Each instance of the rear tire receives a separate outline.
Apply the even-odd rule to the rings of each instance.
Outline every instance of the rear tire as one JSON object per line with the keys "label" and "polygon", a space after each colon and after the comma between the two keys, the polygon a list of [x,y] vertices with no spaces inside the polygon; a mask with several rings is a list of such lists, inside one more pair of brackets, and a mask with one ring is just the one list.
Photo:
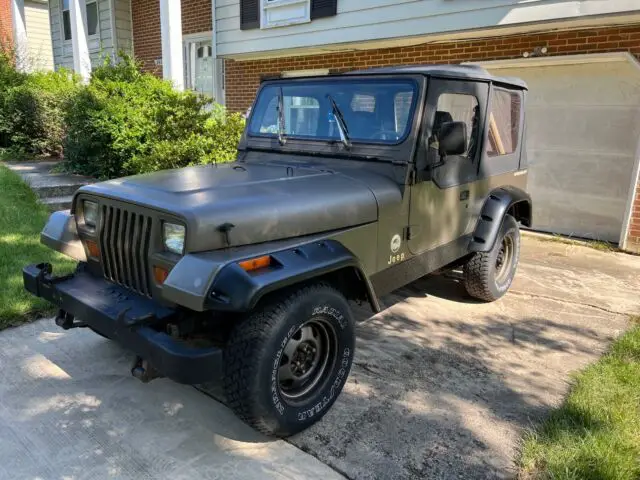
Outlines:
{"label": "rear tire", "polygon": [[519,259],[520,249],[520,234],[517,222],[511,215],[505,215],[499,234],[492,249],[488,252],[476,252],[466,264],[463,270],[464,284],[468,294],[477,299],[488,302],[494,301],[502,297],[508,290],[514,278]]}
{"label": "rear tire", "polygon": [[324,283],[301,288],[263,305],[260,310],[251,314],[233,329],[225,349],[223,383],[228,404],[241,419],[257,430],[268,435],[284,437],[301,431],[319,420],[336,400],[346,381],[353,361],[355,342],[354,322],[346,299],[334,288]]}

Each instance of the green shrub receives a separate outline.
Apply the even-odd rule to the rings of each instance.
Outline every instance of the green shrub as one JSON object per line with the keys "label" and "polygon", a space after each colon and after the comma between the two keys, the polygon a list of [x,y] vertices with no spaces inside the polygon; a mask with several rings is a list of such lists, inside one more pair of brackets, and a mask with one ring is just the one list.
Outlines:
{"label": "green shrub", "polygon": [[79,83],[77,77],[66,71],[62,70],[57,72],[35,73],[28,75],[22,83],[7,90],[4,100],[4,130],[7,134],[9,146],[16,154],[60,154],[65,133],[64,110],[66,103],[71,99],[78,89]]}
{"label": "green shrub", "polygon": [[212,105],[210,99],[189,91],[179,92],[173,89],[170,83],[141,72],[133,58],[122,56],[117,63],[107,59],[104,65],[94,70],[91,81],[70,101],[66,119],[68,127],[64,148],[68,168],[73,171],[102,178],[109,178],[195,164],[232,160],[244,123],[238,115],[226,113],[222,107]]}
{"label": "green shrub", "polygon": [[11,123],[8,120],[5,106],[7,94],[11,89],[24,83],[26,76],[16,70],[13,61],[13,53],[8,49],[0,45],[0,147],[10,147],[10,141],[9,136]]}
{"label": "green shrub", "polygon": [[227,112],[221,105],[215,105],[214,109],[199,130],[171,140],[162,140],[153,142],[148,152],[133,159],[128,164],[131,170],[141,173],[146,173],[158,170],[173,168],[179,168],[192,165],[230,162],[236,160],[237,146],[244,127],[244,120],[240,114]]}
{"label": "green shrub", "polygon": [[109,80],[115,81],[134,82],[140,79],[143,74],[141,70],[142,63],[124,52],[120,52],[117,58],[105,57],[101,66],[93,69],[92,74],[92,79],[104,81]]}

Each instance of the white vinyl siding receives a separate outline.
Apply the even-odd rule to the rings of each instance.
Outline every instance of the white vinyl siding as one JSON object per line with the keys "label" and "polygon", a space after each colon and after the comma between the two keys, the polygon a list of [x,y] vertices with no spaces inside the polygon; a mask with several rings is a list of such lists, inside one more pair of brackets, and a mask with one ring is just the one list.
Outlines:
{"label": "white vinyl siding", "polygon": [[34,70],[53,70],[53,57],[48,8],[46,3],[31,1],[25,1],[25,19],[27,34],[28,56],[30,68]]}
{"label": "white vinyl siding", "polygon": [[240,30],[239,0],[216,0],[216,25],[218,41],[218,55],[230,57],[235,55],[250,54],[257,56],[262,52],[360,42],[456,32],[463,30],[488,28],[498,26],[512,26],[532,22],[542,22],[560,19],[570,20],[595,15],[622,13],[638,10],[638,0],[481,0],[338,0],[338,12],[336,16],[313,20],[309,23],[269,29]]}
{"label": "white vinyl siding", "polygon": [[113,0],[115,9],[115,17],[116,39],[117,49],[130,53],[133,51],[133,44],[131,16],[130,0]]}
{"label": "white vinyl siding", "polygon": [[[110,4],[110,0],[97,0],[99,20],[99,28],[96,35],[89,37],[89,50],[92,63],[95,66],[100,64],[104,55],[110,55],[113,49]],[[51,29],[51,34],[55,67],[58,68],[62,67],[72,69],[73,67],[73,58],[72,45],[70,40],[65,41],[63,37],[61,0],[49,0],[49,6]]]}

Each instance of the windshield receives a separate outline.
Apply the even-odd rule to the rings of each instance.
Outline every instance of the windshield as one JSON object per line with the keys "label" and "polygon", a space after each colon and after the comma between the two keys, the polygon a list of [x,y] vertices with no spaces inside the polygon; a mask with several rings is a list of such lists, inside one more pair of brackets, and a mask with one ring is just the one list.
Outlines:
{"label": "windshield", "polygon": [[[307,82],[278,82],[262,89],[253,109],[249,126],[249,134],[253,136],[278,137],[279,133],[288,138],[334,141],[345,141],[340,132],[340,126],[332,100],[342,115],[349,140],[355,143],[377,143],[396,144],[403,140],[408,134],[417,96],[416,92],[417,86],[413,80],[357,79],[358,80],[338,78],[334,80],[311,80]],[[279,104],[283,107],[283,115],[279,115]]]}

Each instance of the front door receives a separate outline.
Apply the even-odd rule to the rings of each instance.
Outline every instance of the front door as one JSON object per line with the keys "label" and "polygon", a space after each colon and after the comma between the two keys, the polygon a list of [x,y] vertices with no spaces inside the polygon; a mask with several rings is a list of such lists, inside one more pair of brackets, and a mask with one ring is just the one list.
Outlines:
{"label": "front door", "polygon": [[213,60],[212,51],[212,44],[211,40],[193,40],[185,43],[185,72],[186,86],[195,91],[211,96],[214,94]]}
{"label": "front door", "polygon": [[[484,123],[489,87],[489,83],[437,79],[431,78],[429,82],[424,122],[425,128],[424,135],[420,147],[426,158],[427,169],[424,175],[419,173],[417,182],[411,189],[409,249],[416,254],[447,244],[470,231],[472,217],[471,213],[473,202],[477,194],[474,182],[478,177],[478,165],[480,157],[481,127]],[[467,147],[464,154],[440,158],[437,137],[440,126],[447,122],[462,122],[466,123]]]}

